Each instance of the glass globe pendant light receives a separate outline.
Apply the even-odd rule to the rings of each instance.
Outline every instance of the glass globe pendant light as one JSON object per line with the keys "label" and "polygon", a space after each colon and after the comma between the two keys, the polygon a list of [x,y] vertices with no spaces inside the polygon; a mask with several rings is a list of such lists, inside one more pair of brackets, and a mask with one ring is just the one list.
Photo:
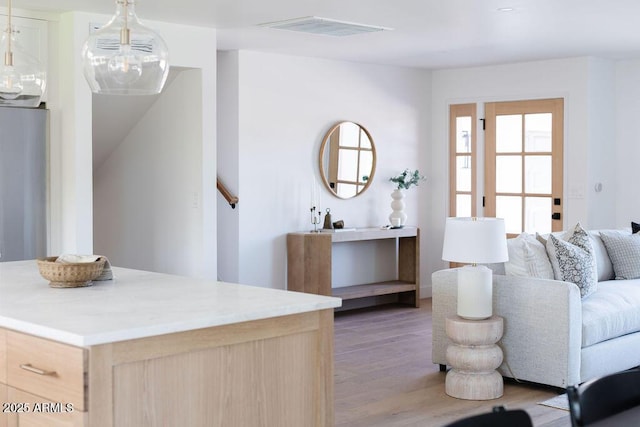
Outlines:
{"label": "glass globe pendant light", "polygon": [[11,0],[8,0],[7,26],[0,41],[0,54],[1,58],[0,73],[0,106],[38,107],[46,86],[46,72],[44,68],[36,58],[26,53],[16,40],[17,31],[12,28],[12,15]]}
{"label": "glass globe pendant light", "polygon": [[99,94],[122,95],[149,95],[161,93],[169,71],[168,50],[165,42],[156,32],[141,24],[135,13],[134,0],[116,0],[116,13],[106,25],[89,35],[83,46],[82,52],[84,75],[92,91]]}

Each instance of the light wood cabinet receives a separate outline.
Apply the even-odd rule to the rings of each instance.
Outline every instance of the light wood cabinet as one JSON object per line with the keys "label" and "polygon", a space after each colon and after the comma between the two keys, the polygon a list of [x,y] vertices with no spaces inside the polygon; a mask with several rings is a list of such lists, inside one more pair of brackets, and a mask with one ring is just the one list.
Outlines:
{"label": "light wood cabinet", "polygon": [[[5,384],[0,383],[0,400],[3,404],[3,405],[9,402],[7,392],[8,394],[7,387]],[[0,427],[7,427],[8,423],[8,414],[3,410],[0,414]]]}
{"label": "light wood cabinet", "polygon": [[85,403],[86,350],[33,336],[7,330],[6,340],[7,350],[7,384],[18,389],[37,394],[53,401],[72,404],[75,411],[85,411]]}
{"label": "light wood cabinet", "polygon": [[0,360],[1,372],[0,395],[2,395],[3,411],[0,421],[0,427],[34,426],[61,427],[80,427],[88,425],[88,415],[86,411],[86,396],[87,350],[9,330],[0,329]]}
{"label": "light wood cabinet", "polygon": [[[7,401],[14,405],[16,409],[8,413],[8,422],[7,427],[82,427],[88,426],[88,413],[76,410],[71,403],[56,402],[33,394],[22,391],[12,387],[8,387]],[[18,410],[21,406],[23,410]]]}
{"label": "light wood cabinet", "polygon": [[0,383],[6,384],[7,380],[7,372],[6,368],[7,364],[6,353],[6,330],[0,328]]}
{"label": "light wood cabinet", "polygon": [[[287,290],[339,297],[345,299],[351,299],[392,294],[397,294],[399,302],[407,303],[419,308],[420,302],[419,267],[420,261],[419,244],[419,229],[415,227],[407,227],[399,229],[384,229],[372,228],[335,232],[311,232],[291,233],[287,234]],[[333,245],[345,242],[357,242],[393,239],[397,241],[397,274],[395,280],[362,284],[336,288],[332,287],[332,251]],[[361,268],[375,268],[373,259],[370,265]]]}
{"label": "light wood cabinet", "polygon": [[6,346],[6,357],[1,366],[7,381],[0,384],[0,396],[4,402],[29,405],[29,410],[0,414],[0,427],[32,426],[61,427],[140,427],[160,425],[202,427],[258,425],[263,426],[332,426],[334,422],[333,405],[333,310],[325,310],[302,313],[80,348],[17,332],[0,329],[0,351]]}

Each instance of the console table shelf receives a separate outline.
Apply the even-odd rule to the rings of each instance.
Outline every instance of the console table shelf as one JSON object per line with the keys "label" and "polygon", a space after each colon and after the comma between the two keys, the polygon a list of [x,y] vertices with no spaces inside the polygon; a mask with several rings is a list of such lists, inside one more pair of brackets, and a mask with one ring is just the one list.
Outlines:
{"label": "console table shelf", "polygon": [[[288,290],[339,297],[345,300],[393,294],[398,294],[398,301],[419,307],[420,302],[419,289],[419,229],[415,227],[405,227],[400,229],[365,228],[345,231],[323,232],[310,232],[288,233],[287,238],[287,256]],[[397,243],[397,274],[395,280],[340,287],[332,287],[332,248],[335,243],[395,239]]]}

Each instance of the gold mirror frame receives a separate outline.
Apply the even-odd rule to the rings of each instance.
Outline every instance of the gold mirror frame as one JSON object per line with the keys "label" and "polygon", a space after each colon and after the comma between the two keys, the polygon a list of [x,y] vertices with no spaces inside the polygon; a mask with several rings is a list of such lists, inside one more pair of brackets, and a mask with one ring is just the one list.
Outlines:
{"label": "gold mirror frame", "polygon": [[[368,131],[362,126],[356,123],[348,121],[343,121],[335,124],[325,135],[320,148],[319,159],[320,174],[326,188],[335,196],[342,199],[349,199],[360,195],[370,186],[375,173],[377,157],[374,141]],[[349,162],[350,179],[338,176],[341,166],[341,162],[345,163]]]}

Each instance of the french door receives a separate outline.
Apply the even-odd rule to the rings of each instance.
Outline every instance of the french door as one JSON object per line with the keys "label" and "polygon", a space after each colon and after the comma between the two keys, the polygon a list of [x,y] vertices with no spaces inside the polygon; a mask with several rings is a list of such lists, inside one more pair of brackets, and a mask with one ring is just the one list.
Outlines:
{"label": "french door", "polygon": [[[484,104],[485,122],[484,138],[477,138],[476,104],[450,105],[450,216],[479,216],[504,218],[508,235],[513,236],[525,231],[531,233],[545,233],[562,230],[563,200],[563,150],[564,116],[562,99],[546,99],[489,103]],[[481,148],[484,143],[484,162],[479,161]]]}
{"label": "french door", "polygon": [[492,103],[485,104],[486,131],[485,136],[485,216],[504,218],[507,234],[513,236],[522,232],[535,233],[545,233],[562,230],[563,194],[563,140],[564,126],[563,99],[535,100]]}

